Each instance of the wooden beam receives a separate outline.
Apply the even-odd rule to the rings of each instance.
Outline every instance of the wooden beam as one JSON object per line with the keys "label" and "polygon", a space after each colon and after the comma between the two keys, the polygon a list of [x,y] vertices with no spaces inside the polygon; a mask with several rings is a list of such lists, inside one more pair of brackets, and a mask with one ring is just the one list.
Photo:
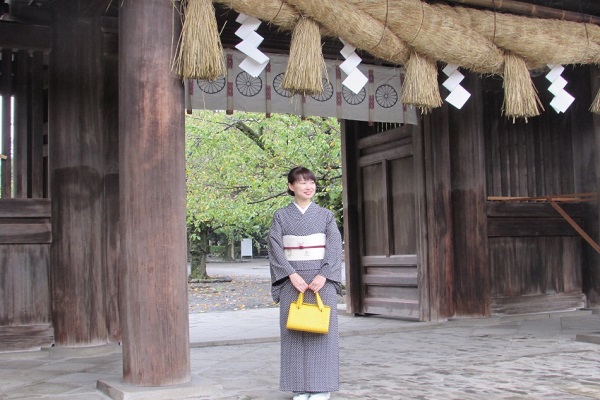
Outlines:
{"label": "wooden beam", "polygon": [[575,229],[594,250],[600,254],[600,247],[581,227],[561,208],[552,198],[548,196],[547,200],[558,213]]}
{"label": "wooden beam", "polygon": [[36,50],[49,51],[52,45],[52,37],[53,32],[51,28],[47,26],[27,25],[0,21],[0,48],[6,48],[28,50]]}
{"label": "wooden beam", "polygon": [[78,4],[86,4],[79,12],[79,19],[95,18],[101,16],[106,12],[110,5],[112,0],[93,0],[85,2],[81,2]]}

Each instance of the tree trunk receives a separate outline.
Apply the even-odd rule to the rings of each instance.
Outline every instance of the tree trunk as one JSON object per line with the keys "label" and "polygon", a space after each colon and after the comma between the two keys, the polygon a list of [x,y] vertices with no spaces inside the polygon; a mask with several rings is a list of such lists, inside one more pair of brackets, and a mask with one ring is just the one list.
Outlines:
{"label": "tree trunk", "polygon": [[198,240],[190,239],[191,270],[190,279],[204,279],[209,278],[206,270],[207,256],[209,248],[208,237],[208,233],[205,229],[197,233],[198,235]]}

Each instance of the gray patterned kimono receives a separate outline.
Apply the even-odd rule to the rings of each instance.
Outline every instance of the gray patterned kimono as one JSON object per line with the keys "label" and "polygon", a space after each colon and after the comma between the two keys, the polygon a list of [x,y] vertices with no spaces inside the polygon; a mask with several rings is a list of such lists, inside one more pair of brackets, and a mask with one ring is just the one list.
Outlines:
{"label": "gray patterned kimono", "polygon": [[[280,303],[281,359],[280,390],[299,393],[310,392],[331,392],[339,390],[339,339],[337,313],[337,296],[341,293],[342,239],[332,212],[312,202],[303,215],[294,203],[275,211],[269,237],[269,256],[272,286],[272,294],[274,301]],[[325,335],[287,330],[286,325],[290,302],[297,300],[298,292],[287,277],[295,271],[309,284],[318,273],[326,278],[326,283],[319,293],[324,303],[332,307],[329,333]],[[325,245],[324,258],[320,260],[288,261],[284,248],[283,235],[304,236],[319,234],[325,234]],[[304,303],[315,303],[312,290],[306,290]]]}

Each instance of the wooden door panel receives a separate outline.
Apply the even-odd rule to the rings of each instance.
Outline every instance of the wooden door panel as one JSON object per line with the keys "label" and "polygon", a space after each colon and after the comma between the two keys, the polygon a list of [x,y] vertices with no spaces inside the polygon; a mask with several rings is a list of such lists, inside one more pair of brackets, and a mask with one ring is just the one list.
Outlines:
{"label": "wooden door panel", "polygon": [[397,129],[368,137],[358,143],[362,153],[359,158],[360,206],[362,227],[359,234],[362,247],[361,252],[362,312],[368,314],[380,314],[411,319],[420,319],[419,302],[416,219],[415,182],[415,173],[411,132],[401,129]]}

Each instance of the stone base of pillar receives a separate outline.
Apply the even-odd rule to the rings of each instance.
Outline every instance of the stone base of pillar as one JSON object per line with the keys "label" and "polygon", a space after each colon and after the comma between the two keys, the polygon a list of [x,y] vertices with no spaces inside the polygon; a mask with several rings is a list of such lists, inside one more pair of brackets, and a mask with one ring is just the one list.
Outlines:
{"label": "stone base of pillar", "polygon": [[112,399],[119,400],[159,400],[180,399],[206,397],[214,397],[222,395],[222,386],[204,378],[192,375],[190,382],[184,384],[168,386],[152,387],[137,386],[123,383],[122,380],[106,379],[97,380],[96,388]]}

